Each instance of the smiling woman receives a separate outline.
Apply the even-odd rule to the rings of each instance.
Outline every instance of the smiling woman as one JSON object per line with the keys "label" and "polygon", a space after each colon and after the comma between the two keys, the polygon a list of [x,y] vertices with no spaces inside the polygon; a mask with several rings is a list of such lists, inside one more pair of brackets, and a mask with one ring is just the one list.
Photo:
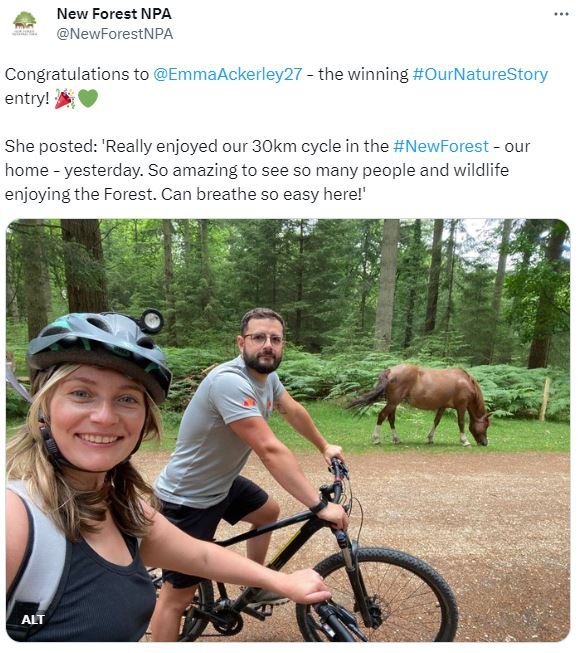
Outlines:
{"label": "smiling woman", "polygon": [[151,326],[144,317],[138,321],[117,313],[65,315],[44,328],[29,344],[27,356],[32,386],[32,402],[25,427],[8,442],[7,453],[8,488],[6,509],[7,631],[14,639],[36,641],[139,641],[147,628],[155,603],[155,590],[145,566],[164,567],[238,584],[263,587],[299,602],[325,601],[330,595],[321,579],[311,569],[286,576],[268,569],[210,543],[195,541],[158,514],[152,491],[130,460],[144,438],[160,436],[161,422],[157,405],[165,400],[172,378],[164,356],[148,334],[158,332],[161,316]]}
{"label": "smiling woman", "polygon": [[[49,404],[53,436],[63,457],[77,467],[94,473],[100,470],[104,473],[129,456],[140,442],[140,434],[144,425],[147,411],[144,388],[117,371],[87,366],[81,366],[69,373],[56,388]],[[89,479],[92,484],[96,479]]]}

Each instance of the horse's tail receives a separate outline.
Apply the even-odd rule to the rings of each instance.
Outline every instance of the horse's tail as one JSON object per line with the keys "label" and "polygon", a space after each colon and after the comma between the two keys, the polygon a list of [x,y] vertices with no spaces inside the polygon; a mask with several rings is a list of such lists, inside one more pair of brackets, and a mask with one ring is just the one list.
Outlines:
{"label": "horse's tail", "polygon": [[369,405],[385,395],[386,388],[387,388],[390,369],[383,370],[379,376],[376,386],[370,391],[357,398],[351,400],[346,404],[346,408],[350,409],[361,406]]}

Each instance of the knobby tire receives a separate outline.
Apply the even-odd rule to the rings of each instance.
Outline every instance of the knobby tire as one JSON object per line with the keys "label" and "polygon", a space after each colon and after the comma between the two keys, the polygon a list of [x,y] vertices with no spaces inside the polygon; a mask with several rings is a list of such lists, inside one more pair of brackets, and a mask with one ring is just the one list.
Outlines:
{"label": "knobby tire", "polygon": [[[359,567],[371,607],[383,622],[374,628],[365,627],[355,600],[350,582],[346,573],[344,558],[339,552],[318,563],[315,569],[325,580],[332,593],[332,599],[356,616],[359,628],[364,632],[370,641],[395,642],[453,641],[458,626],[458,611],[456,601],[452,591],[441,575],[423,561],[408,554],[388,548],[360,548],[357,555]],[[303,639],[310,642],[327,641],[318,626],[318,616],[310,606],[296,605],[296,617]]]}
{"label": "knobby tire", "polygon": [[182,623],[179,638],[179,642],[190,642],[199,638],[204,631],[208,623],[208,619],[200,618],[195,611],[195,606],[209,611],[213,605],[214,599],[213,584],[208,580],[204,580],[197,585],[195,594],[191,605],[186,609]]}

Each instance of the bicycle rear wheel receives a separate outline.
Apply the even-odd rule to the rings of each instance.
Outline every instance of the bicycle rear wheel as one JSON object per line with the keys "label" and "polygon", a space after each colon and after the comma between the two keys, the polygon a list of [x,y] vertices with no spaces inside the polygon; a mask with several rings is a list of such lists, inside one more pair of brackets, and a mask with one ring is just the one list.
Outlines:
{"label": "bicycle rear wheel", "polygon": [[[398,642],[453,641],[458,623],[458,609],[453,593],[441,575],[424,562],[403,552],[385,548],[360,548],[357,554],[358,564],[363,583],[366,590],[369,609],[375,618],[375,628],[369,628],[364,625],[347,575],[343,555],[338,553],[320,562],[315,569],[325,580],[332,594],[333,601],[356,615],[359,627],[371,641]],[[324,641],[317,615],[310,606],[297,605],[296,614],[298,625],[305,641]]]}
{"label": "bicycle rear wheel", "polygon": [[185,612],[178,641],[183,642],[196,640],[204,631],[208,623],[208,619],[203,618],[198,615],[196,608],[210,610],[214,602],[214,595],[212,582],[208,580],[203,580],[197,586],[192,602]]}

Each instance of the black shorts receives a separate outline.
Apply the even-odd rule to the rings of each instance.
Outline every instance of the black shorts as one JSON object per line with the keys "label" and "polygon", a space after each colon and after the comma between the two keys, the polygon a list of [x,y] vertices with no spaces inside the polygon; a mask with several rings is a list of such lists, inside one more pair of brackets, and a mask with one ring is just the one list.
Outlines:
{"label": "black shorts", "polygon": [[[226,498],[214,506],[207,508],[193,508],[188,506],[162,501],[160,511],[168,520],[185,532],[198,539],[212,542],[219,523],[223,519],[233,525],[264,505],[268,499],[267,493],[252,481],[240,475],[235,479]],[[190,587],[198,583],[203,578],[163,569],[163,581],[168,582],[177,589]]]}

